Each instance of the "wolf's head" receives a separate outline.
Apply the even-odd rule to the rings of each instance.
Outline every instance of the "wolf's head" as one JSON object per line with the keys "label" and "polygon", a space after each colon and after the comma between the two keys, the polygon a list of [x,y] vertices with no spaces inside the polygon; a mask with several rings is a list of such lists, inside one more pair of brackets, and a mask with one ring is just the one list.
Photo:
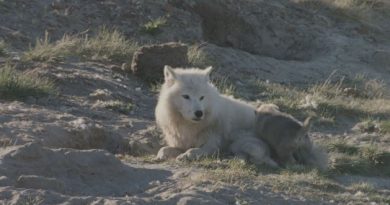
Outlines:
{"label": "wolf's head", "polygon": [[212,108],[216,97],[219,95],[217,90],[210,82],[210,74],[212,70],[212,66],[203,70],[194,68],[188,69],[174,69],[169,66],[165,66],[164,71],[164,75],[165,81],[162,88],[161,95],[164,95],[170,106],[174,111],[178,113],[186,120],[195,123],[201,122],[209,118],[214,108]]}

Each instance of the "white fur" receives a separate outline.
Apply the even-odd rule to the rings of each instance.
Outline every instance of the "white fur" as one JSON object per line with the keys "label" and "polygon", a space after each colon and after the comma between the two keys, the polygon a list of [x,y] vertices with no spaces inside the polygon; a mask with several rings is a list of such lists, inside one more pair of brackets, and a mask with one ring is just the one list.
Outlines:
{"label": "white fur", "polygon": [[[212,68],[210,67],[204,70],[196,69],[173,69],[166,65],[164,71],[165,81],[162,86],[155,114],[157,125],[162,129],[166,143],[169,148],[162,148],[157,156],[158,160],[177,156],[177,149],[185,153],[179,155],[177,159],[195,159],[205,155],[210,155],[216,152],[221,148],[222,140],[231,140],[237,137],[230,134],[237,130],[246,129],[252,130],[255,122],[255,108],[245,102],[220,94],[213,84],[209,81],[209,74]],[[195,111],[200,111],[204,113],[202,117],[196,121]],[[189,99],[184,98],[189,95]]]}

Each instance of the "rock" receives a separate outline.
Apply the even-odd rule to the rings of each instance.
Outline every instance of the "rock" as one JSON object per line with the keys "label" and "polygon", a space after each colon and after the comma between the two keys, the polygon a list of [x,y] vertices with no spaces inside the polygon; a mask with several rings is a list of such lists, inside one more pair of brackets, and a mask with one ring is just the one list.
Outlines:
{"label": "rock", "polygon": [[165,65],[169,65],[173,67],[186,67],[188,64],[187,52],[188,48],[185,44],[170,42],[172,43],[161,44],[148,46],[144,46],[135,52],[132,60],[131,69],[134,75],[138,76],[145,80],[150,82],[157,81],[161,81],[163,78],[163,69]]}
{"label": "rock", "polygon": [[245,51],[253,54],[269,56],[277,59],[292,60],[301,60],[305,61],[313,58],[319,53],[328,49],[320,39],[322,35],[318,30],[308,26],[316,20],[310,13],[302,10],[298,13],[292,12],[287,8],[294,8],[293,4],[277,2],[258,1],[242,2],[238,8],[236,1],[216,0],[212,1],[204,0],[188,1],[168,0],[171,4],[189,11],[196,13],[202,20],[203,37],[208,42],[224,47],[230,47]]}
{"label": "rock", "polygon": [[377,50],[379,51],[375,51],[372,55],[372,58],[370,59],[373,61],[371,62],[383,67],[385,68],[382,68],[388,71],[390,70],[390,51],[381,50]]}

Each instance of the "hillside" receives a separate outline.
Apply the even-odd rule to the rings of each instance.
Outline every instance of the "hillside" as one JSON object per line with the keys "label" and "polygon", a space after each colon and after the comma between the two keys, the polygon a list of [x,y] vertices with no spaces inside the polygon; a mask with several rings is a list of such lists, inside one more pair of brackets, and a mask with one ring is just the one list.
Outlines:
{"label": "hillside", "polygon": [[[390,204],[390,196],[390,2],[386,0],[197,0],[83,0],[0,0],[0,204],[7,204]],[[329,152],[329,170],[322,172],[308,167],[296,166],[276,170],[244,163],[229,156],[217,156],[194,162],[157,162],[152,159],[163,143],[160,131],[155,127],[154,113],[163,67],[167,62],[179,66],[203,68],[212,64],[216,71],[211,75],[221,92],[246,100],[253,104],[272,103],[301,120],[310,115],[315,117],[310,137]]]}

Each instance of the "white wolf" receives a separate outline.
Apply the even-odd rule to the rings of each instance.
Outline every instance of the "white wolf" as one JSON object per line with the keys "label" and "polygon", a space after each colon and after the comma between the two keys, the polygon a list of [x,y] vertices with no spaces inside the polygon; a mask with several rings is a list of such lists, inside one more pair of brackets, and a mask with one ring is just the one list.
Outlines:
{"label": "white wolf", "polygon": [[[238,143],[239,133],[240,130],[249,130],[250,133],[254,132],[255,116],[255,108],[247,103],[238,100],[231,97],[220,94],[217,89],[210,81],[209,77],[212,67],[201,70],[196,68],[182,69],[173,69],[169,66],[165,66],[164,71],[165,82],[162,86],[155,112],[156,121],[158,126],[162,129],[167,146],[160,149],[155,159],[162,160],[175,157],[179,160],[193,160],[203,156],[212,155],[222,148],[222,144],[228,142],[234,142],[236,148],[232,152],[237,152],[241,155],[245,154],[256,159],[261,159],[261,156],[251,156],[262,154],[258,141],[252,134],[247,134],[243,139],[243,143]],[[257,143],[246,143],[252,140]],[[247,147],[236,147],[242,145]],[[244,150],[251,150],[247,152]]]}

